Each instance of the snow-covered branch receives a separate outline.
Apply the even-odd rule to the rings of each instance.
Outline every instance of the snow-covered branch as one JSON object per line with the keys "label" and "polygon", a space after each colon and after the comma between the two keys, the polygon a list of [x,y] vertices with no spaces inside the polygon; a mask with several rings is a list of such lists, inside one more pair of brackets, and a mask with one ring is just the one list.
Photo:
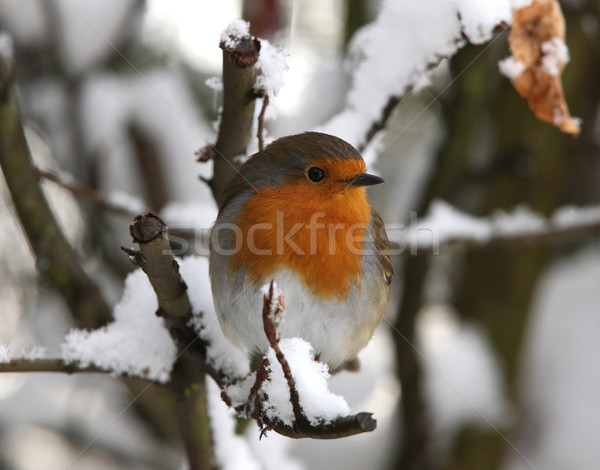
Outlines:
{"label": "snow-covered branch", "polygon": [[588,236],[600,233],[600,206],[581,207],[567,206],[559,208],[548,219],[524,207],[519,207],[510,213],[499,211],[486,218],[478,218],[462,212],[443,201],[434,201],[428,214],[422,221],[412,220],[408,227],[397,230],[391,227],[388,228],[390,239],[395,245],[394,250],[414,254],[420,251],[438,253],[441,246],[454,245],[473,246],[555,242],[576,237]]}
{"label": "snow-covered branch", "polygon": [[34,168],[40,177],[52,182],[70,191],[75,195],[83,198],[95,204],[102,209],[119,215],[131,218],[135,217],[139,213],[147,211],[141,201],[131,196],[124,193],[119,193],[105,194],[86,185],[74,179],[71,175],[61,174],[37,167]]}
{"label": "snow-covered branch", "polygon": [[68,362],[59,358],[40,358],[36,359],[14,358],[6,362],[0,362],[0,373],[29,372],[36,372],[49,373],[53,372],[70,374],[79,373],[112,373],[110,371],[105,370],[93,365],[84,366]]}
{"label": "snow-covered branch", "polygon": [[257,371],[225,388],[223,395],[227,402],[242,414],[253,418],[263,427],[262,433],[273,430],[282,435],[293,438],[335,439],[373,431],[377,424],[371,413],[364,412],[352,415],[344,399],[331,393],[327,386],[327,381],[330,376],[325,365],[316,361],[310,344],[299,338],[281,339],[277,327],[283,321],[285,309],[283,295],[272,282],[265,290],[262,316],[265,333],[271,347]]}

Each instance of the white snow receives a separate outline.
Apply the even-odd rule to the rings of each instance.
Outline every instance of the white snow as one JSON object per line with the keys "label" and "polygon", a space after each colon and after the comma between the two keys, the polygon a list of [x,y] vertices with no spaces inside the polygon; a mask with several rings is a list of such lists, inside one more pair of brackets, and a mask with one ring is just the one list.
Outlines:
{"label": "white snow", "polygon": [[483,2],[480,0],[454,0],[457,5],[463,32],[472,44],[481,44],[490,40],[493,35],[494,28],[504,21],[508,21],[511,17],[511,6],[509,1],[489,1]]}
{"label": "white snow", "polygon": [[10,358],[8,343],[9,342],[3,342],[1,343],[0,344],[0,364],[7,363],[9,363],[11,359]]}
{"label": "white snow", "polygon": [[232,384],[227,386],[224,390],[233,408],[237,408],[247,403],[252,388],[256,380],[256,373],[254,372],[249,374],[244,378],[239,380]]}
{"label": "white snow", "polygon": [[552,76],[557,76],[563,68],[570,58],[568,49],[562,38],[557,37],[552,38],[552,39],[542,43],[540,47],[543,53],[542,60],[542,65],[546,72]]}
{"label": "white snow", "polygon": [[563,229],[596,223],[600,222],[600,206],[579,207],[567,206],[557,209],[551,217],[547,219],[524,206],[519,206],[509,212],[497,211],[487,217],[478,218],[462,212],[444,201],[437,200],[432,203],[427,216],[421,220],[413,219],[407,228],[397,229],[394,225],[390,225],[389,238],[403,245],[408,244],[412,246],[437,248],[441,244],[457,239],[474,241],[484,243],[494,236],[505,237],[540,234],[553,229]]}
{"label": "white snow", "polygon": [[600,205],[595,206],[584,207],[566,206],[560,208],[555,211],[551,218],[551,221],[554,226],[562,228],[576,227],[582,224],[596,223],[600,223]]}
{"label": "white snow", "polygon": [[[327,365],[314,360],[314,353],[310,344],[299,338],[288,338],[280,340],[279,345],[290,366],[296,385],[302,407],[305,415],[313,425],[330,422],[338,417],[350,414],[350,409],[344,398],[329,391],[327,383],[330,377]],[[267,355],[270,363],[269,370],[270,381],[264,383],[262,389],[268,397],[266,404],[266,415],[271,418],[277,418],[288,425],[292,425],[294,418],[288,384],[273,349],[269,348]]]}
{"label": "white snow", "polygon": [[[90,332],[74,329],[68,334],[62,347],[64,359],[69,362],[77,362],[83,365],[93,364],[106,370],[154,379],[165,382],[175,359],[176,349],[161,319],[155,315],[158,305],[155,294],[144,272],[140,268],[127,276],[123,297],[114,310],[115,321],[105,327]],[[226,340],[221,331],[214,310],[208,274],[208,262],[206,258],[190,256],[179,261],[181,275],[188,286],[188,292],[194,315],[192,326],[196,328],[200,336],[211,342],[206,355],[213,366],[223,371],[231,378],[247,376],[249,369],[248,360],[245,355]]]}
{"label": "white snow", "polygon": [[510,0],[509,4],[510,3],[513,10],[524,8],[532,4],[534,0]]}
{"label": "white snow", "polygon": [[0,60],[8,67],[12,67],[14,58],[13,55],[14,52],[13,47],[13,42],[11,36],[7,33],[3,31],[0,31]]}
{"label": "white snow", "polygon": [[212,89],[216,92],[221,92],[223,89],[223,83],[221,78],[216,76],[214,77],[210,77],[205,80],[204,84],[208,87]]}
{"label": "white snow", "polygon": [[22,350],[21,357],[26,360],[31,361],[38,359],[42,359],[47,357],[47,352],[45,347],[38,345],[33,346]]}
{"label": "white snow", "polygon": [[255,66],[258,72],[255,84],[254,86],[255,90],[265,90],[270,93],[277,95],[283,86],[284,82],[283,74],[288,70],[284,53],[281,49],[272,45],[265,39],[260,39],[261,47],[258,60]]}
{"label": "white snow", "polygon": [[431,409],[436,437],[444,436],[468,422],[485,424],[489,421],[499,423],[506,415],[506,403],[503,396],[503,387],[501,371],[493,352],[483,334],[472,324],[460,322],[450,306],[441,304],[424,307],[417,317],[417,340],[422,355],[421,359],[424,376],[425,396]]}
{"label": "white snow", "polygon": [[127,276],[122,300],[115,306],[113,313],[115,320],[107,326],[91,331],[74,329],[69,332],[62,347],[62,357],[67,362],[75,362],[83,366],[92,364],[100,368],[118,373],[124,373],[165,382],[169,379],[169,374],[176,357],[176,348],[160,318],[155,315],[158,305],[155,293],[145,273],[140,268]]}
{"label": "white snow", "polygon": [[511,212],[499,211],[495,211],[489,219],[492,232],[496,235],[504,235],[506,236],[541,233],[547,231],[547,220],[540,215],[534,212],[529,208],[525,206],[518,206]]}
{"label": "white snow", "polygon": [[512,81],[516,80],[523,72],[526,68],[526,65],[521,61],[517,60],[512,56],[510,56],[500,61],[499,60],[498,65],[500,73],[508,78]]}
{"label": "white snow", "polygon": [[411,245],[416,246],[431,246],[436,247],[438,244],[443,243],[455,238],[465,238],[485,242],[491,236],[491,229],[488,223],[485,221],[462,212],[444,201],[437,200],[432,202],[430,209],[426,217],[420,221],[409,226],[401,235],[402,241],[407,242]]}
{"label": "white snow", "polygon": [[221,33],[220,41],[226,49],[234,49],[239,43],[243,38],[250,36],[249,27],[249,22],[241,19],[236,19],[229,24],[229,26]]}

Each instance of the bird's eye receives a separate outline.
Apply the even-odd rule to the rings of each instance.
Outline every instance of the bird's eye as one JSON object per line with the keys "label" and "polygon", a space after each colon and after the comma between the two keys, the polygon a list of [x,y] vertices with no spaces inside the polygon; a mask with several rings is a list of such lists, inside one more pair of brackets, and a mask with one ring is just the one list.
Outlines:
{"label": "bird's eye", "polygon": [[325,177],[325,173],[321,168],[317,167],[312,167],[308,169],[307,174],[308,178],[313,182],[318,182],[322,181]]}

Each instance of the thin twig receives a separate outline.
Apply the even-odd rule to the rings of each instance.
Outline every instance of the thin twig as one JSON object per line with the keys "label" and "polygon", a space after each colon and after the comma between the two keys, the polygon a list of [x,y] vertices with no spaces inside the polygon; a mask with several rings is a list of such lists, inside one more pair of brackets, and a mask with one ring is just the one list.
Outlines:
{"label": "thin twig", "polygon": [[276,353],[276,357],[282,368],[284,376],[287,382],[290,394],[290,399],[292,406],[296,423],[302,422],[307,420],[301,405],[299,395],[296,386],[295,380],[288,362],[279,346],[279,342],[280,336],[277,331],[276,323],[278,318],[282,318],[285,311],[284,301],[282,296],[279,292],[276,299],[275,292],[274,281],[271,281],[268,294],[264,294],[263,315],[263,322],[265,333],[270,345]]}
{"label": "thin twig", "polygon": [[261,111],[258,118],[258,127],[257,132],[259,151],[262,151],[264,148],[264,119],[266,110],[269,104],[269,95],[265,92],[263,97],[263,101]]}
{"label": "thin twig", "polygon": [[[359,413],[355,415],[340,417],[331,423],[316,425],[312,425],[306,417],[300,404],[299,396],[289,364],[279,346],[279,336],[277,330],[277,326],[280,321],[285,309],[283,297],[280,293],[275,293],[274,283],[271,282],[268,293],[264,296],[263,311],[263,324],[268,341],[276,353],[276,357],[282,368],[290,391],[290,400],[292,404],[295,420],[293,426],[289,426],[279,420],[270,421],[264,431],[272,429],[280,434],[293,438],[335,439],[372,431],[376,428],[376,421],[372,417],[371,413]],[[257,419],[260,423],[263,418],[262,416]]]}
{"label": "thin twig", "polygon": [[97,205],[101,208],[119,215],[134,218],[140,211],[134,211],[123,205],[112,202],[105,194],[71,178],[66,178],[50,171],[35,167],[36,172],[39,176],[52,182],[70,191],[74,194],[90,201]]}
{"label": "thin twig", "polygon": [[[384,130],[387,126],[388,122],[397,106],[400,102],[402,98],[401,96],[390,96],[385,106],[382,111],[381,117],[377,121],[373,122],[366,134],[365,139],[358,147],[359,152],[363,152],[366,147],[380,131]],[[408,93],[410,89],[405,92]]]}
{"label": "thin twig", "polygon": [[[51,359],[47,358],[33,359],[16,358],[4,363],[0,363],[0,373],[30,372],[61,373],[71,374],[76,373],[98,373],[113,374],[114,372],[99,368],[93,365],[81,366],[74,363],[69,363],[57,358]],[[146,380],[141,378],[141,380]]]}

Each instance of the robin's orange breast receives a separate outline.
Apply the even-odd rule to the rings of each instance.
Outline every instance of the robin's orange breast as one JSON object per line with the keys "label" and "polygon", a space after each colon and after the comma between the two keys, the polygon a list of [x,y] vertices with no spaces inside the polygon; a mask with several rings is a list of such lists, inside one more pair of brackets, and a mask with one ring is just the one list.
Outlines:
{"label": "robin's orange breast", "polygon": [[248,268],[247,274],[252,282],[256,285],[268,282],[277,270],[286,268],[299,275],[304,285],[324,300],[336,298],[341,300],[347,297],[353,285],[360,287],[359,271],[361,266],[363,240],[371,213],[364,187],[347,187],[335,189],[331,187],[317,187],[304,180],[264,189],[248,199],[236,220],[241,232],[242,245],[238,252],[229,260],[232,273],[241,268]]}

